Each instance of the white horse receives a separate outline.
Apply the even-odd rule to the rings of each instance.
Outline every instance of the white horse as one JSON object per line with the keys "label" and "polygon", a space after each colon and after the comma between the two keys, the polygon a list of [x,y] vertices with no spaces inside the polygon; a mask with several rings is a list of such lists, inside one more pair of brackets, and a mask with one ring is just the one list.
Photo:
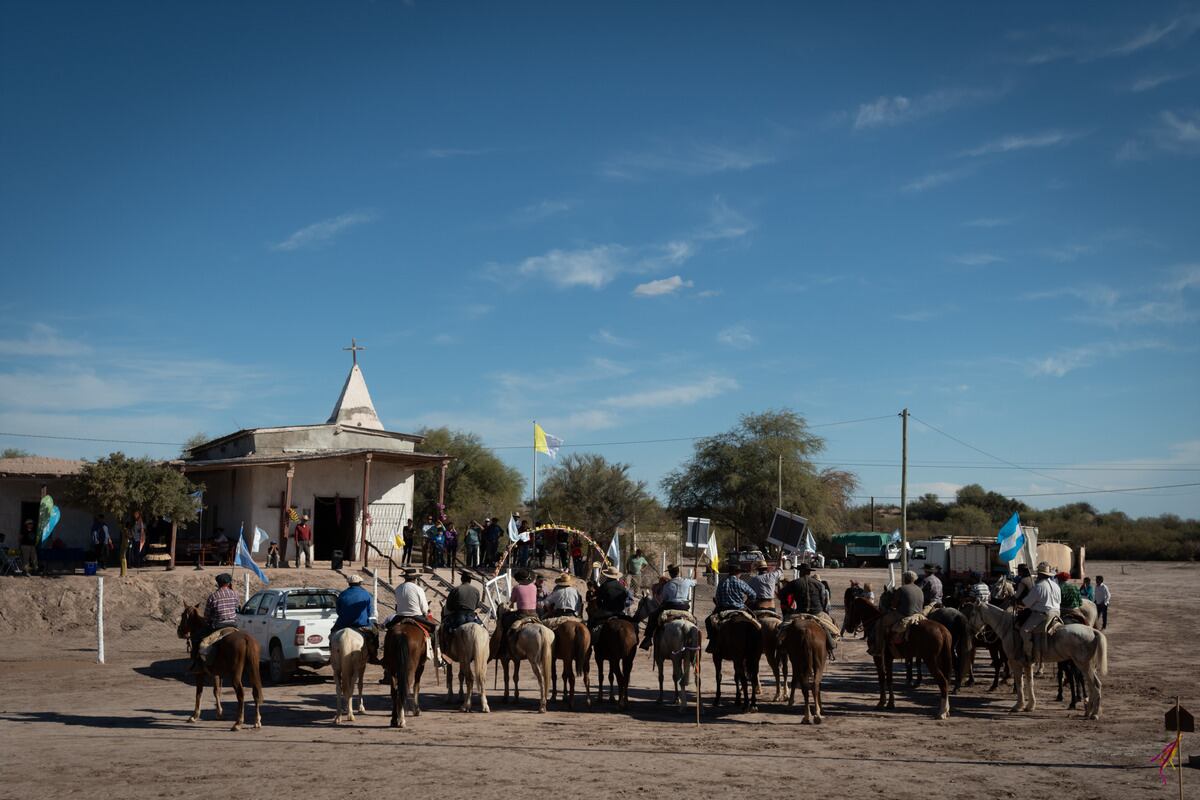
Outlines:
{"label": "white horse", "polygon": [[692,622],[687,619],[673,619],[660,626],[654,637],[654,660],[658,671],[659,689],[658,703],[663,702],[664,688],[664,664],[669,659],[672,665],[672,675],[675,694],[675,702],[680,713],[686,709],[686,692],[700,651],[701,635],[699,628]]}
{"label": "white horse", "polygon": [[518,622],[508,634],[508,655],[503,660],[505,691],[506,702],[509,694],[509,662],[513,663],[513,696],[519,700],[519,669],[521,660],[528,660],[540,690],[539,713],[546,713],[550,689],[554,634],[552,630],[539,622],[530,621],[522,623]]}
{"label": "white horse", "polygon": [[364,674],[368,660],[363,637],[358,631],[350,628],[342,628],[330,635],[330,653],[335,689],[335,696],[337,707],[334,723],[341,724],[343,717],[342,711],[344,698],[347,704],[347,722],[355,722],[354,686],[357,679],[358,709],[360,713],[366,713],[363,697],[363,688]]}
{"label": "white horse", "polygon": [[466,622],[445,636],[443,655],[448,660],[446,665],[447,679],[447,703],[454,703],[452,690],[453,680],[453,668],[448,661],[453,661],[459,665],[459,692],[462,700],[461,711],[470,712],[473,686],[478,691],[480,702],[480,710],[484,713],[490,712],[485,690],[485,679],[489,648],[489,634],[482,624],[475,622]]}
{"label": "white horse", "polygon": [[[1101,711],[1101,684],[1099,676],[1107,674],[1107,640],[1103,632],[1082,624],[1068,624],[1058,628],[1047,637],[1042,656],[1045,662],[1072,661],[1080,671],[1088,685],[1088,697],[1083,715],[1085,719],[1098,719]],[[1033,676],[1033,663],[1026,660],[1022,638],[1016,623],[1015,614],[989,604],[973,604],[968,612],[968,618],[973,628],[977,629],[983,624],[990,626],[997,634],[1009,663],[1016,685],[1017,700],[1011,711],[1035,711],[1036,697]]]}

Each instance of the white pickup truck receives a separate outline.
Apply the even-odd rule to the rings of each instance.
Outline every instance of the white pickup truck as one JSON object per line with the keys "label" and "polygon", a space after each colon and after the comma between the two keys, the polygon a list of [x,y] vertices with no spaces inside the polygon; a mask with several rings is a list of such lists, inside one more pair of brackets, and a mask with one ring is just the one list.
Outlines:
{"label": "white pickup truck", "polygon": [[237,611],[237,627],[253,636],[259,642],[263,660],[268,664],[268,676],[273,683],[281,683],[301,665],[315,669],[328,664],[330,660],[329,636],[336,617],[337,590],[321,588],[280,588],[263,590],[255,594]]}

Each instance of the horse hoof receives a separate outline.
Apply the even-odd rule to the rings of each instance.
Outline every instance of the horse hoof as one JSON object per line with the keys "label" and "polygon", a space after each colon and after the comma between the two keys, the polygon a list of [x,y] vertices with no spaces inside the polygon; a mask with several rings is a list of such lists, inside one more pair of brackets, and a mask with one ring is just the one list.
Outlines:
{"label": "horse hoof", "polygon": [[242,724],[240,723],[236,723],[231,727],[230,731],[240,731],[242,728]]}
{"label": "horse hoof", "polygon": [[490,713],[490,709],[488,705],[484,704],[481,708],[481,713],[486,713],[484,714]]}
{"label": "horse hoof", "polygon": [[542,705],[541,707],[540,705],[538,712],[539,714],[543,714],[547,713],[547,709],[546,706]]}
{"label": "horse hoof", "polygon": [[801,724],[803,725],[807,725],[812,724],[812,720],[810,718],[806,717],[801,720]]}
{"label": "horse hoof", "polygon": [[187,722],[190,724],[196,723],[198,721],[198,717],[194,716],[187,718]]}
{"label": "horse hoof", "polygon": [[818,725],[822,723],[823,719],[821,716],[818,715],[813,717],[813,723]]}

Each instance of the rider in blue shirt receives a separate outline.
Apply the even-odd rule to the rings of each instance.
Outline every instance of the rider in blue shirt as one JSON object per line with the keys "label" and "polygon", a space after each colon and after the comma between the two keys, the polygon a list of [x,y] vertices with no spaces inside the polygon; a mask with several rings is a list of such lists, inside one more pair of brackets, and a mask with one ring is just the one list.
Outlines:
{"label": "rider in blue shirt", "polygon": [[348,587],[339,594],[336,604],[337,617],[330,634],[344,628],[353,628],[363,635],[364,643],[370,663],[378,663],[378,637],[371,625],[371,620],[374,615],[374,603],[371,594],[362,587],[362,577],[353,573],[348,578]]}

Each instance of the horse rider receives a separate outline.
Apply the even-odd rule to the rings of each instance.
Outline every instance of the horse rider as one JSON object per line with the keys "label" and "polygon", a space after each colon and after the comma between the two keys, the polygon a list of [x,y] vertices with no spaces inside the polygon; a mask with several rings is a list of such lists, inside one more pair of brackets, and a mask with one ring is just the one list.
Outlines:
{"label": "horse rider", "polygon": [[1040,662],[1040,647],[1036,647],[1050,622],[1059,615],[1061,604],[1061,590],[1054,576],[1053,570],[1047,562],[1040,562],[1037,567],[1035,584],[1025,595],[1022,603],[1030,612],[1021,627],[1026,660],[1031,662],[1036,658]]}
{"label": "horse rider", "polygon": [[627,616],[626,611],[628,607],[633,601],[633,596],[629,589],[620,582],[621,574],[614,566],[607,566],[601,573],[601,583],[595,588],[594,599],[594,605],[590,613],[589,626],[594,629],[610,618]]}
{"label": "horse rider", "polygon": [[395,613],[388,621],[386,627],[390,627],[398,622],[406,620],[414,622],[424,631],[432,646],[434,663],[440,667],[442,663],[437,633],[438,626],[431,616],[429,601],[423,588],[415,581],[420,571],[410,567],[403,570],[403,582],[395,589]]}
{"label": "horse rider", "polygon": [[465,624],[472,623],[482,624],[478,611],[484,607],[482,591],[472,581],[472,574],[464,570],[460,572],[460,584],[449,591],[443,610],[441,621],[441,630],[444,638]]}
{"label": "horse rider", "polygon": [[232,588],[232,576],[228,573],[220,573],[216,578],[217,589],[206,598],[204,615],[205,627],[193,639],[196,646],[193,656],[192,669],[201,667],[199,649],[200,642],[218,630],[236,627],[236,616],[239,604],[236,592]]}
{"label": "horse rider", "polygon": [[348,587],[339,594],[336,603],[337,617],[330,634],[344,628],[349,628],[357,631],[363,636],[365,649],[369,663],[375,664],[380,663],[378,656],[378,635],[372,626],[371,621],[374,616],[374,603],[372,595],[362,586],[362,577],[356,573],[347,576]]}
{"label": "horse rider", "polygon": [[521,568],[514,572],[516,583],[510,594],[510,603],[512,607],[501,615],[493,640],[492,652],[500,656],[507,655],[507,634],[516,621],[525,617],[537,617],[537,589],[534,583],[534,574],[527,569]]}
{"label": "horse rider", "polygon": [[544,618],[570,617],[581,618],[583,609],[583,600],[579,592],[575,587],[569,573],[563,572],[554,581],[555,587],[541,604]]}
{"label": "horse rider", "polygon": [[1017,570],[1017,580],[1011,600],[1012,605],[1023,604],[1026,596],[1033,587],[1035,582],[1030,572],[1029,566],[1023,563],[1018,565]]}
{"label": "horse rider", "polygon": [[775,598],[777,589],[783,574],[778,568],[774,569],[763,559],[759,559],[755,564],[756,574],[745,581],[754,591],[755,595],[752,605],[753,610],[775,610],[776,606]]}
{"label": "horse rider", "polygon": [[754,599],[756,595],[755,590],[739,577],[735,571],[730,571],[719,584],[714,597],[715,605],[713,612],[706,618],[705,625],[709,641],[706,649],[706,653],[713,653],[715,648],[716,617],[723,612],[737,610],[746,611],[746,601]]}
{"label": "horse rider", "polygon": [[923,568],[925,574],[917,584],[922,592],[924,603],[923,611],[927,615],[943,605],[943,585],[937,574],[935,565],[927,562]]}
{"label": "horse rider", "polygon": [[837,627],[828,613],[828,590],[813,572],[810,563],[801,563],[797,568],[798,577],[789,582],[777,591],[781,599],[785,599],[784,606],[786,614],[807,614],[818,619],[825,630],[828,656],[832,659],[835,649],[835,642],[833,634]]}
{"label": "horse rider", "polygon": [[902,575],[902,585],[891,594],[891,609],[882,616],[874,628],[874,638],[868,637],[868,652],[874,655],[882,654],[882,648],[888,646],[888,640],[906,630],[900,623],[924,616],[925,599],[921,588],[917,585],[918,575],[910,569]]}
{"label": "horse rider", "polygon": [[662,613],[667,610],[686,611],[691,611],[692,594],[696,583],[694,579],[680,577],[680,569],[678,565],[672,563],[668,568],[669,579],[662,585],[657,597],[658,606],[648,619],[646,629],[640,647],[644,650],[649,650],[658,627]]}
{"label": "horse rider", "polygon": [[970,576],[969,597],[979,604],[989,604],[991,597],[990,588],[978,571],[973,571]]}
{"label": "horse rider", "polygon": [[1079,587],[1070,582],[1070,574],[1065,571],[1059,571],[1055,577],[1060,589],[1060,610],[1065,621],[1068,616],[1080,622],[1085,622],[1082,612],[1077,610],[1082,608],[1082,594]]}

